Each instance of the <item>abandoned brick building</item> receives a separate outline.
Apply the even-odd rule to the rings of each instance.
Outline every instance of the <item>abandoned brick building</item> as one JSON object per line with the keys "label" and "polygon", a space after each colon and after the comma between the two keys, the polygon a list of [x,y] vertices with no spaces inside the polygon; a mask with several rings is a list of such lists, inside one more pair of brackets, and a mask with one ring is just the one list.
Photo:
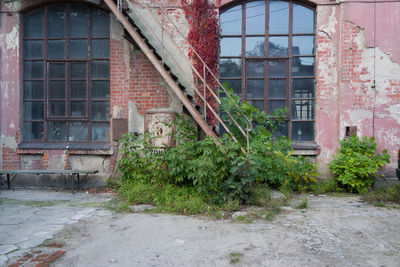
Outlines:
{"label": "abandoned brick building", "polygon": [[[1,0],[0,5],[0,169],[47,169],[92,168],[100,170],[95,179],[102,181],[114,171],[117,154],[118,140],[125,131],[139,132],[164,130],[162,122],[172,120],[174,112],[188,110],[200,124],[203,129],[207,128],[201,116],[193,115],[189,100],[194,93],[190,85],[193,81],[193,71],[187,58],[188,45],[180,34],[187,35],[190,27],[185,17],[180,0],[134,0],[118,1],[104,0],[70,1],[38,0]],[[400,3],[396,1],[372,0],[249,1],[222,0],[218,7],[221,30],[219,79],[228,83],[242,99],[267,112],[286,106],[289,110],[287,121],[280,131],[292,139],[295,154],[307,155],[315,159],[324,175],[330,175],[326,165],[335,153],[341,139],[351,131],[360,136],[375,136],[379,150],[387,149],[392,158],[384,171],[389,176],[394,176],[396,153],[400,147],[400,32]],[[138,38],[147,39],[142,45],[151,47],[146,49],[130,34],[130,30],[142,32]],[[155,54],[168,64],[171,70],[166,73]],[[185,93],[176,92],[183,85],[186,89]],[[171,76],[180,83],[177,88]],[[123,21],[135,26],[130,29]],[[162,45],[156,43],[161,38]]]}

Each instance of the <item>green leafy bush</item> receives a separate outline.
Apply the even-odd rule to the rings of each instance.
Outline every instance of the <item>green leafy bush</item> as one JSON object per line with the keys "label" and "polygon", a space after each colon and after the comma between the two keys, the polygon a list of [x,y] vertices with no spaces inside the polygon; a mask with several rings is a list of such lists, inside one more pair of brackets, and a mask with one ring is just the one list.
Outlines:
{"label": "green leafy bush", "polygon": [[[177,114],[175,122],[170,125],[174,130],[171,138],[176,142],[176,147],[165,147],[163,154],[156,153],[157,148],[152,147],[152,137],[147,134],[140,138],[130,134],[126,135],[121,146],[121,158],[117,164],[124,181],[134,181],[134,185],[140,188],[149,184],[160,183],[182,187],[193,187],[196,192],[207,201],[220,204],[232,200],[248,201],[251,189],[262,184],[267,184],[277,188],[284,187],[291,190],[301,188],[305,185],[314,182],[318,174],[315,165],[310,163],[306,158],[292,156],[291,141],[284,137],[277,137],[272,134],[279,123],[284,120],[286,110],[281,110],[273,115],[267,115],[245,102],[240,104],[240,99],[230,90],[231,95],[240,107],[256,126],[250,133],[250,153],[244,153],[241,148],[246,146],[246,140],[228,118],[227,123],[240,141],[235,143],[228,134],[223,135],[217,142],[209,137],[199,140],[196,130],[191,122],[183,116]],[[241,125],[245,126],[246,122],[233,104],[223,99],[222,104],[223,108],[228,108]],[[149,192],[150,198],[155,198]]]}
{"label": "green leafy bush", "polygon": [[376,149],[377,145],[373,137],[369,138],[364,136],[361,140],[356,136],[354,135],[339,142],[341,146],[334,158],[328,165],[333,174],[336,181],[347,190],[351,192],[364,193],[370,189],[374,182],[374,177],[378,171],[387,163],[389,163],[390,157],[386,150],[383,150],[381,154],[376,153]]}

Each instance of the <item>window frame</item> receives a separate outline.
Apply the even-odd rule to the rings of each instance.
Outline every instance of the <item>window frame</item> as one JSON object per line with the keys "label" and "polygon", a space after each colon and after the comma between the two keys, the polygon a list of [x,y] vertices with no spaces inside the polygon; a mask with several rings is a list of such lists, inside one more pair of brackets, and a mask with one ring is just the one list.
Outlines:
{"label": "window frame", "polygon": [[[221,39],[226,38],[241,38],[241,52],[240,56],[219,56],[219,60],[224,59],[237,59],[241,61],[241,76],[220,77],[220,81],[226,81],[241,80],[241,101],[251,101],[247,96],[248,89],[247,86],[248,75],[247,70],[247,63],[253,61],[264,61],[264,110],[269,114],[269,109],[270,101],[275,99],[269,96],[269,80],[277,78],[269,76],[269,62],[276,61],[287,61],[286,86],[286,106],[288,109],[286,120],[288,137],[292,139],[292,132],[293,122],[313,122],[313,140],[293,141],[299,143],[315,143],[316,138],[315,127],[315,114],[316,90],[315,86],[316,76],[316,5],[305,3],[301,1],[280,0],[289,4],[289,11],[288,32],[284,34],[269,34],[269,3],[273,1],[265,0],[265,26],[264,33],[254,34],[246,34],[246,4],[256,1],[240,1],[235,1],[223,7],[220,11],[220,15],[229,10],[236,7],[241,6],[241,34],[221,34]],[[314,18],[313,33],[293,33],[293,4],[302,6],[313,11]],[[312,54],[300,54],[293,55],[293,36],[313,36],[314,44]],[[314,66],[313,76],[295,76],[292,71],[293,59],[298,58],[307,58],[313,58],[313,68]],[[293,94],[293,81],[302,79],[313,79],[314,87],[313,97],[304,97],[296,98]],[[246,55],[246,37],[264,37],[264,56],[250,56]],[[310,112],[314,115],[312,119],[300,119],[298,120],[293,118],[293,111],[294,101],[303,101],[309,101],[314,109]],[[270,37],[288,37],[287,55],[268,55]]]}
{"label": "window frame", "polygon": [[[91,115],[92,103],[99,102],[104,102],[106,106],[111,107],[111,51],[109,51],[107,57],[92,57],[92,40],[107,40],[109,50],[111,45],[111,18],[109,10],[87,3],[59,1],[33,7],[21,13],[20,28],[20,79],[20,106],[22,111],[20,116],[21,142],[18,148],[27,149],[43,148],[50,149],[102,149],[106,150],[110,149],[111,135],[111,114],[106,112],[106,119],[96,119]],[[53,63],[60,63],[65,64],[65,76],[64,74],[65,89],[64,99],[60,100],[65,102],[65,112],[64,116],[50,116],[49,109],[50,102],[55,99],[50,99],[49,85],[50,83],[49,66]],[[43,62],[43,75],[40,79],[43,83],[43,97],[40,99],[26,99],[24,95],[24,83],[28,81],[34,81],[35,79],[24,77],[24,61],[39,61]],[[86,63],[86,76],[81,79],[86,81],[85,98],[70,100],[70,82],[74,80],[69,74],[69,65],[72,63]],[[84,37],[70,37],[70,11],[72,6],[77,4],[87,7],[88,12],[87,23],[87,35]],[[60,4],[65,6],[65,32],[63,37],[48,37],[48,8]],[[43,9],[43,37],[30,38],[24,36],[25,26],[25,18],[40,9]],[[102,37],[96,36],[92,36],[92,13],[97,10],[108,14],[108,35]],[[39,140],[25,140],[24,135],[24,123],[33,121],[38,121],[43,122],[43,137]],[[26,119],[25,114],[24,103],[29,102],[39,102],[43,102],[43,119],[38,120]],[[87,131],[87,140],[69,140],[69,124],[73,122],[81,122],[86,123]],[[87,40],[88,48],[87,57],[71,57],[69,54],[69,40]],[[37,40],[42,42],[42,58],[25,58],[24,43],[28,40]],[[65,54],[63,58],[50,58],[47,52],[48,44],[48,40],[61,40],[65,41]],[[48,140],[49,129],[47,124],[59,121],[65,123],[65,139],[61,140]],[[105,140],[92,140],[92,122],[108,123],[108,127],[109,138]],[[109,96],[105,98],[92,98],[91,83],[99,80],[108,82]],[[93,78],[91,71],[91,64],[96,61],[108,61],[107,78]],[[85,102],[85,115],[81,116],[73,116],[70,112],[70,103],[75,102]]]}

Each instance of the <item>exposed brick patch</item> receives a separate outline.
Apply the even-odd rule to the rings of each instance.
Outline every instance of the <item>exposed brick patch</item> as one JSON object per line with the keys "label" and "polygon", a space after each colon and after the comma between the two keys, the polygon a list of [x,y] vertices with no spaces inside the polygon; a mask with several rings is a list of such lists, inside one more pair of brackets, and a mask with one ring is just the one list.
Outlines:
{"label": "exposed brick patch", "polygon": [[359,40],[362,33],[362,28],[350,22],[344,21],[341,30],[341,83],[347,83],[354,92],[354,109],[369,109],[373,104],[373,98],[370,94],[371,86],[371,79],[367,77],[370,75],[369,69],[365,67],[360,70],[360,66],[362,63],[362,55],[364,47],[358,43]]}
{"label": "exposed brick patch", "polygon": [[35,267],[47,267],[50,265],[47,263],[39,263],[38,265],[37,263]]}
{"label": "exposed brick patch", "polygon": [[51,263],[53,262],[65,254],[66,251],[58,250],[60,251],[57,251],[49,256],[43,261],[47,263]]}
{"label": "exposed brick patch", "polygon": [[22,265],[24,263],[18,262],[8,265],[8,267],[17,267]]}
{"label": "exposed brick patch", "polygon": [[2,160],[3,164],[2,168],[5,170],[16,170],[20,169],[20,159],[18,154],[17,153],[16,149],[3,146],[2,149]]}
{"label": "exposed brick patch", "polygon": [[50,159],[48,153],[45,152],[43,155],[42,160],[42,169],[46,170],[47,169],[49,168]]}

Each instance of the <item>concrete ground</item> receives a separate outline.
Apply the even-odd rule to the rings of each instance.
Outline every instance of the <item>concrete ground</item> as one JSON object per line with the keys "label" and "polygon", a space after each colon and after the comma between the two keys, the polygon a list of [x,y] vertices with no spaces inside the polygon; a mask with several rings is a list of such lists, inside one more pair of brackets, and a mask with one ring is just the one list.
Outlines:
{"label": "concrete ground", "polygon": [[[18,263],[19,257],[26,252],[44,253],[45,244],[63,244],[58,259],[52,265],[57,266],[249,266],[400,266],[400,208],[374,207],[362,201],[357,197],[346,197],[308,196],[308,208],[303,210],[287,208],[271,222],[263,220],[245,224],[233,222],[229,220],[218,220],[198,217],[163,214],[129,213],[116,213],[102,207],[103,203],[110,199],[110,195],[73,194],[42,191],[24,191],[11,192],[1,191],[0,220],[0,256],[3,261],[10,259],[7,264]],[[21,266],[35,266],[33,260]],[[44,201],[34,206],[33,201]],[[48,206],[53,200],[57,204]]]}

